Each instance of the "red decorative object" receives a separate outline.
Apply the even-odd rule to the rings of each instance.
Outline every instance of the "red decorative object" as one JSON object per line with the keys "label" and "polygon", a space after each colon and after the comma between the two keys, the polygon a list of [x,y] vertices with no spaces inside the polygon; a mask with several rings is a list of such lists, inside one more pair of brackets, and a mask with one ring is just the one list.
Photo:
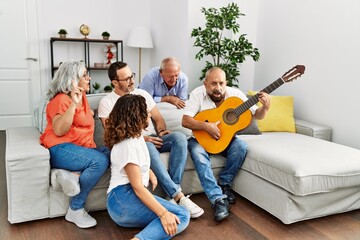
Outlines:
{"label": "red decorative object", "polygon": [[112,44],[108,44],[110,45],[106,45],[106,48],[105,46],[104,50],[106,54],[106,57],[105,64],[108,65],[114,62],[115,62],[117,49],[116,50],[116,46]]}

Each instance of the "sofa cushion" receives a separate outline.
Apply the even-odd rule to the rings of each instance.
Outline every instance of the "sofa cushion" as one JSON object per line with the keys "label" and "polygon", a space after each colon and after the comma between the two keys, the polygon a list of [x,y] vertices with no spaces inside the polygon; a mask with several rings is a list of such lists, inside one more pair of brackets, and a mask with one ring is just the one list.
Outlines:
{"label": "sofa cushion", "polygon": [[[294,133],[296,131],[295,126],[295,122],[293,114],[294,110],[293,111],[294,100],[292,96],[280,96],[270,95],[270,99],[271,103],[270,107],[264,119],[258,121],[258,125],[261,132],[290,132]],[[256,92],[250,90],[247,94],[251,96],[256,94]],[[261,103],[259,101],[258,106],[261,106]]]}
{"label": "sofa cushion", "polygon": [[178,109],[175,105],[165,102],[160,102],[162,103],[157,103],[157,106],[166,124],[167,129],[173,131],[178,131],[184,133],[187,137],[188,138],[192,136],[192,132],[190,129],[182,127],[182,118],[184,110],[185,109]]}
{"label": "sofa cushion", "polygon": [[47,217],[48,213],[49,197],[48,199],[49,176],[50,169],[49,160],[49,151],[41,145],[39,143],[40,134],[37,128],[33,127],[16,127],[6,129],[6,140],[5,161],[8,207],[8,220],[12,223],[20,222]]}
{"label": "sofa cushion", "polygon": [[108,94],[109,93],[100,93],[98,94],[88,94],[87,97],[90,107],[90,108],[94,110],[98,108],[99,103],[102,98]]}
{"label": "sofa cushion", "polygon": [[248,146],[248,151],[247,156],[242,168],[272,183],[285,189],[295,195],[302,196],[318,193],[334,191],[340,188],[352,187],[360,184],[360,150],[320,139],[298,134],[283,132],[267,132],[260,135],[240,135],[239,137],[247,142]]}
{"label": "sofa cushion", "polygon": [[104,145],[103,134],[104,136],[104,129],[102,125],[102,123],[99,117],[98,116],[98,109],[95,109],[94,112],[94,141],[97,147],[103,147]]}
{"label": "sofa cushion", "polygon": [[256,135],[261,134],[261,131],[259,130],[257,120],[254,118],[253,117],[249,125],[245,128],[237,132],[236,134],[240,135],[243,134],[252,134]]}
{"label": "sofa cushion", "polygon": [[45,129],[47,124],[46,115],[46,108],[48,101],[48,100],[47,96],[43,96],[45,97],[42,97],[38,105],[34,109],[34,120],[35,126],[39,131],[42,134]]}

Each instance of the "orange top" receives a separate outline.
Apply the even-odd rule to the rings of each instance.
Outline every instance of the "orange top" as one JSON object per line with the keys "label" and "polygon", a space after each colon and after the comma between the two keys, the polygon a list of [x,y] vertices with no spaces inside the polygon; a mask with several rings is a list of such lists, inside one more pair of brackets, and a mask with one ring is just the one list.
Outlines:
{"label": "orange top", "polygon": [[55,96],[48,104],[46,110],[47,122],[47,126],[44,132],[40,137],[40,143],[47,148],[63,143],[69,142],[77,145],[95,149],[96,145],[93,138],[94,134],[94,120],[90,110],[90,107],[84,92],[82,99],[82,106],[76,108],[74,117],[73,122],[69,130],[65,135],[61,136],[56,136],[53,130],[52,121],[53,117],[58,114],[63,115],[70,105],[72,101],[70,97],[64,93],[60,93]]}

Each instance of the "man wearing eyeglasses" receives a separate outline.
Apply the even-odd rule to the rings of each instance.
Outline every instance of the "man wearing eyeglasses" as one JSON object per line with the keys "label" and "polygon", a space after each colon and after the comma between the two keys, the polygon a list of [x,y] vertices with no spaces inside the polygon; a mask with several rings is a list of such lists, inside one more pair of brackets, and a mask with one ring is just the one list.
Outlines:
{"label": "man wearing eyeglasses", "polygon": [[156,67],[151,69],[144,77],[139,87],[139,88],[147,91],[153,98],[156,103],[162,102],[166,102],[170,103],[174,105],[179,109],[185,107],[185,101],[187,100],[188,92],[188,78],[184,72],[180,71],[180,65],[177,59],[173,57],[169,57],[162,60],[160,67]]}
{"label": "man wearing eyeglasses", "polygon": [[[135,75],[127,64],[123,62],[115,62],[110,65],[108,72],[109,79],[114,86],[114,90],[108,94],[99,102],[98,115],[104,127],[108,117],[118,99],[127,94],[138,94],[145,98],[148,110],[151,115],[152,121],[149,122],[149,126],[142,134],[146,142],[149,151],[151,162],[151,168],[155,174],[161,186],[172,202],[176,203],[183,206],[188,209],[192,218],[196,218],[200,216],[204,213],[203,209],[194,203],[187,197],[182,192],[180,185],[185,167],[187,156],[187,140],[185,135],[180,132],[171,132],[167,130],[165,122],[153,99],[148,92],[134,87],[134,79]],[[170,152],[169,163],[169,172],[165,167],[160,157],[160,152]]]}

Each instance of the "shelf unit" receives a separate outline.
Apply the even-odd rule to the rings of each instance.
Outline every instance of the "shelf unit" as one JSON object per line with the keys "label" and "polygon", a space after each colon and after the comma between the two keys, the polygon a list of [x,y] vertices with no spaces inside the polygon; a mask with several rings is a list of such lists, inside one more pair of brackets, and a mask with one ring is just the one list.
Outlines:
{"label": "shelf unit", "polygon": [[121,40],[106,40],[100,39],[78,38],[67,38],[52,37],[50,40],[51,65],[51,71],[52,77],[54,76],[54,72],[59,67],[54,65],[54,43],[57,42],[81,42],[83,43],[85,63],[89,72],[92,70],[105,70],[109,69],[105,67],[103,68],[98,68],[92,67],[92,64],[90,56],[91,50],[90,52],[91,46],[91,44],[104,43],[111,43],[115,45],[117,51],[116,56],[116,61],[123,61],[123,41]]}

